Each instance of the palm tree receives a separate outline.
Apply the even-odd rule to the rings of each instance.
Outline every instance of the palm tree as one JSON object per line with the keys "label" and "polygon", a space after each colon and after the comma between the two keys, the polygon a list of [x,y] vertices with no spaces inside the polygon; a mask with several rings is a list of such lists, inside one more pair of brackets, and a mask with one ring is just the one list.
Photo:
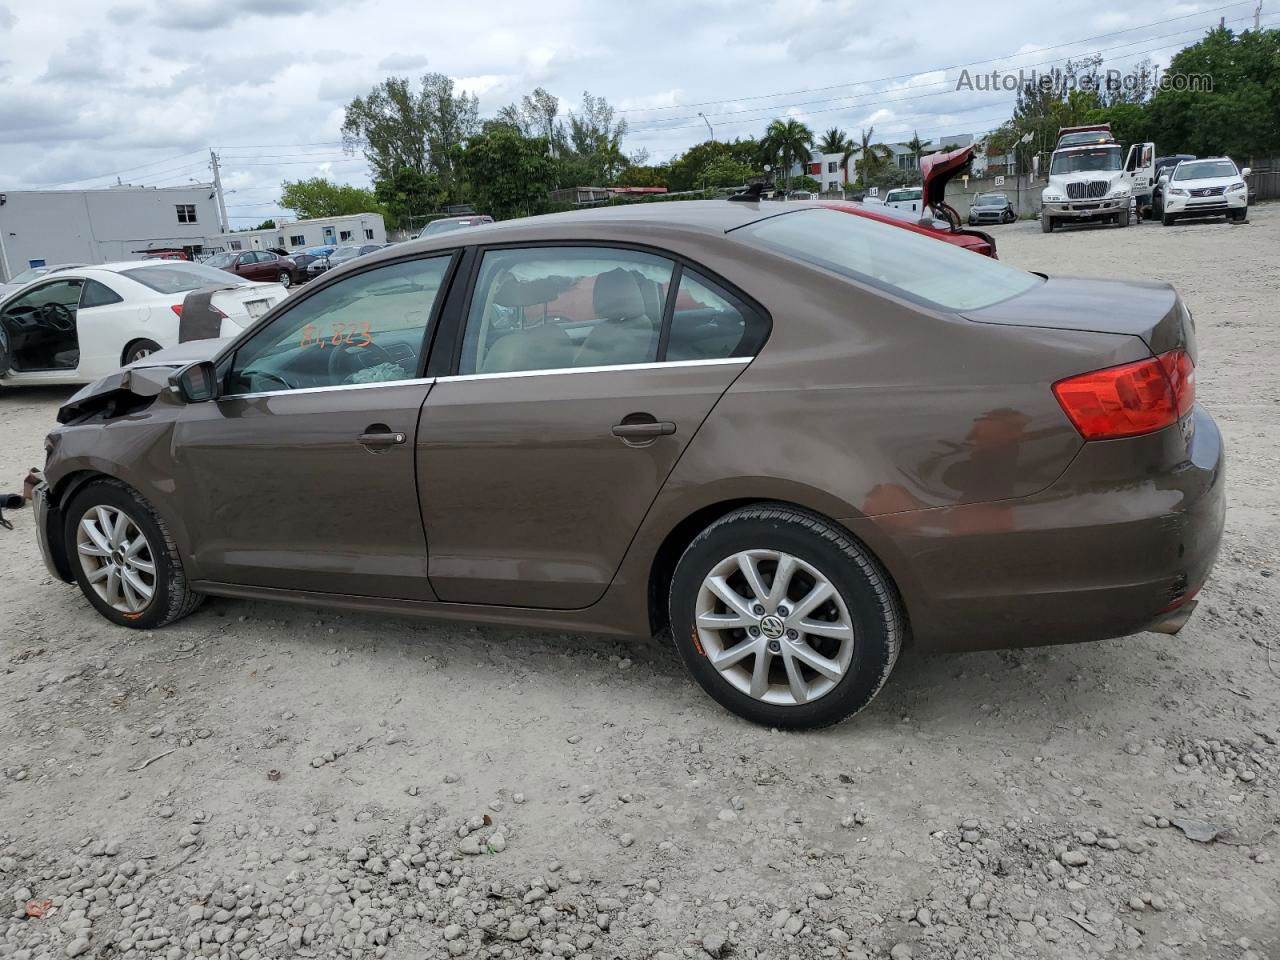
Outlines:
{"label": "palm tree", "polygon": [[789,187],[791,165],[796,162],[807,163],[811,155],[809,147],[813,144],[813,133],[808,127],[793,118],[786,120],[775,120],[769,124],[761,143],[762,151],[783,169],[784,194]]}
{"label": "palm tree", "polygon": [[860,141],[858,171],[864,187],[868,186],[871,179],[880,175],[887,165],[891,152],[889,148],[879,143],[875,144],[871,143],[874,132],[874,125],[860,132]]}
{"label": "palm tree", "polygon": [[816,148],[821,154],[843,154],[850,142],[845,132],[837,128],[830,128],[823,136]]}
{"label": "palm tree", "polygon": [[911,140],[907,142],[907,146],[912,149],[914,156],[916,169],[920,168],[920,159],[925,146],[926,142],[920,140],[917,131],[913,130],[913,136]]}

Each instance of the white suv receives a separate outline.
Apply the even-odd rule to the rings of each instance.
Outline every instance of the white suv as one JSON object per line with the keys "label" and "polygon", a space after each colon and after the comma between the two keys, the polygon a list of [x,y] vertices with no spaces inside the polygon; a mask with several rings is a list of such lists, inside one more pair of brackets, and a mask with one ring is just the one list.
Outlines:
{"label": "white suv", "polygon": [[1230,221],[1241,222],[1247,218],[1248,190],[1244,178],[1251,172],[1247,167],[1240,171],[1229,157],[1184,160],[1160,178],[1163,185],[1163,224],[1170,227],[1177,218],[1207,217],[1225,214]]}

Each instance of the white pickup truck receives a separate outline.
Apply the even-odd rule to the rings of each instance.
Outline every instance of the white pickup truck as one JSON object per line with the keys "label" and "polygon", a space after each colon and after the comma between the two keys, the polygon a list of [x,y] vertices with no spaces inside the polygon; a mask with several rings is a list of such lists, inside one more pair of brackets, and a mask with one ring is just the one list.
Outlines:
{"label": "white pickup truck", "polygon": [[1155,144],[1150,142],[1131,144],[1126,156],[1112,134],[1109,123],[1062,128],[1050,162],[1049,177],[1041,198],[1041,228],[1046,234],[1062,223],[1112,222],[1122,227],[1127,226],[1133,216],[1149,213],[1154,182]]}

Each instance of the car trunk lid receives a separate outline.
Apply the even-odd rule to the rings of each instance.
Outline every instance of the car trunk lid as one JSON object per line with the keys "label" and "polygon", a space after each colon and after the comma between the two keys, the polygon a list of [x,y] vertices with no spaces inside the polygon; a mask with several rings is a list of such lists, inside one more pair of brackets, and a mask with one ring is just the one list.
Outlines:
{"label": "car trunk lid", "polygon": [[1067,277],[1046,277],[1045,281],[1020,295],[985,308],[965,312],[966,319],[981,323],[1120,334],[1140,338],[1154,355],[1181,348],[1196,360],[1196,347],[1192,320],[1174,288],[1167,283],[1123,281]]}

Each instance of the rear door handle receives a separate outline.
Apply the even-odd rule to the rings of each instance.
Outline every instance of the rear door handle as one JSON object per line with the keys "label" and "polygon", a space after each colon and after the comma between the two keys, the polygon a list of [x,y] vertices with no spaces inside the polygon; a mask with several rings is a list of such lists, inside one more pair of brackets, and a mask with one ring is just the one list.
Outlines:
{"label": "rear door handle", "polygon": [[405,433],[395,432],[368,432],[360,435],[357,440],[362,446],[373,448],[384,448],[405,443],[407,438]]}
{"label": "rear door handle", "polygon": [[670,435],[676,433],[676,423],[667,421],[623,423],[613,426],[612,431],[613,435],[620,438],[651,438],[659,436]]}

